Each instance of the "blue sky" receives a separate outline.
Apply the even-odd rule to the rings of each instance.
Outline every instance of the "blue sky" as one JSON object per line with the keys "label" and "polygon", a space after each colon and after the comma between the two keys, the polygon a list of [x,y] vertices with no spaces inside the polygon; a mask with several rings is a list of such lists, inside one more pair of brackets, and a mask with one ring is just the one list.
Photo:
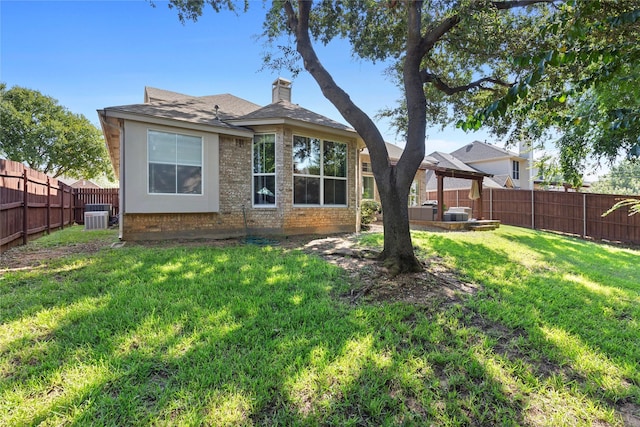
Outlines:
{"label": "blue sky", "polygon": [[[98,123],[96,110],[105,107],[143,102],[144,86],[151,86],[197,96],[229,93],[266,106],[271,100],[271,84],[279,75],[291,79],[287,71],[260,70],[262,63],[263,43],[255,37],[260,33],[264,13],[261,1],[255,1],[248,14],[216,13],[210,9],[195,23],[180,24],[176,11],[168,9],[167,2],[157,0],[155,9],[146,1],[14,1],[0,0],[0,80],[10,87],[16,85],[31,88],[53,97],[73,112],[83,114],[93,122]],[[384,64],[373,65],[352,58],[347,43],[333,43],[328,48],[318,47],[318,54],[335,79],[368,114],[373,115],[386,106],[394,106],[401,93],[383,74]],[[293,102],[338,121],[346,123],[337,111],[323,96],[310,76],[303,72],[293,80]],[[475,139],[492,141],[486,133],[466,133],[460,130],[450,129],[443,132],[428,130],[427,153],[434,151],[450,152]],[[380,122],[379,127],[387,140],[404,146],[386,122]]]}

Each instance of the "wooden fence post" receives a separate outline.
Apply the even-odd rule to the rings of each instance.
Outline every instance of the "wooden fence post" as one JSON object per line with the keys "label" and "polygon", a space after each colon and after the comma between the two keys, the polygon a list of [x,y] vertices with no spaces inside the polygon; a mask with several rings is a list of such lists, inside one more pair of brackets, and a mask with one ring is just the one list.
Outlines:
{"label": "wooden fence post", "polygon": [[64,206],[64,184],[61,184],[59,180],[58,182],[58,186],[61,197],[60,207],[61,211],[61,230],[64,229],[64,224],[65,218],[64,211],[65,213]]}
{"label": "wooden fence post", "polygon": [[586,199],[586,193],[583,193],[583,233],[582,237],[586,239],[587,235],[587,218]]}
{"label": "wooden fence post", "polygon": [[23,171],[23,185],[24,183],[23,193],[23,244],[27,245],[28,233],[28,178],[27,171],[26,167]]}
{"label": "wooden fence post", "polygon": [[489,219],[492,220],[493,220],[493,188],[490,188],[490,206]]}
{"label": "wooden fence post", "polygon": [[51,186],[50,179],[47,175],[47,211],[46,216],[47,234],[50,234],[51,230]]}
{"label": "wooden fence post", "polygon": [[531,189],[531,227],[534,231],[535,229],[535,198],[534,191],[535,190]]}

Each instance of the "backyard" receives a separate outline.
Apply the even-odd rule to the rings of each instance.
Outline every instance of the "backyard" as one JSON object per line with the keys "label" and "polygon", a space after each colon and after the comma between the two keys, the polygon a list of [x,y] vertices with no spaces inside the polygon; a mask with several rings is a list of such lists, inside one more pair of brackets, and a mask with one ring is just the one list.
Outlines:
{"label": "backyard", "polygon": [[391,279],[372,258],[382,245],[382,234],[376,232],[324,238],[305,237],[248,243],[241,240],[149,242],[118,244],[116,230],[86,232],[76,225],[0,254],[0,425],[421,425],[640,426],[640,251],[508,226],[492,232],[413,232],[414,247],[425,266],[425,272]]}

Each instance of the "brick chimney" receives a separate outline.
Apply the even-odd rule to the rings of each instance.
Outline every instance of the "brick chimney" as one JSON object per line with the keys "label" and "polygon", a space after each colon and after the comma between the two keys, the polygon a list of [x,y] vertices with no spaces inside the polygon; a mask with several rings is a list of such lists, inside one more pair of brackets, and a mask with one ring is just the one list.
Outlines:
{"label": "brick chimney", "polygon": [[280,77],[274,81],[272,85],[272,104],[282,100],[289,102],[291,102],[291,81],[287,80]]}

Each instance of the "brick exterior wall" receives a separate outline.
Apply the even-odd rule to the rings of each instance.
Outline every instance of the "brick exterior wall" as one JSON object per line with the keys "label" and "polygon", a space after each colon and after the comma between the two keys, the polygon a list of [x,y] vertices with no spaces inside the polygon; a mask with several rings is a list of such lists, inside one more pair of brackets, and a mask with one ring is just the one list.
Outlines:
{"label": "brick exterior wall", "polygon": [[252,207],[252,140],[220,135],[219,167],[220,207],[219,212],[172,214],[161,213],[145,214],[123,214],[121,218],[123,229],[123,240],[182,238],[226,238],[243,236],[247,234],[265,235],[324,234],[356,231],[358,218],[357,209],[356,173],[358,152],[355,139],[348,141],[341,137],[312,133],[316,137],[348,143],[348,202],[347,207],[297,207],[293,205],[292,148],[293,134],[309,135],[309,131],[282,126],[271,126],[255,129],[256,133],[276,133],[276,208]]}

